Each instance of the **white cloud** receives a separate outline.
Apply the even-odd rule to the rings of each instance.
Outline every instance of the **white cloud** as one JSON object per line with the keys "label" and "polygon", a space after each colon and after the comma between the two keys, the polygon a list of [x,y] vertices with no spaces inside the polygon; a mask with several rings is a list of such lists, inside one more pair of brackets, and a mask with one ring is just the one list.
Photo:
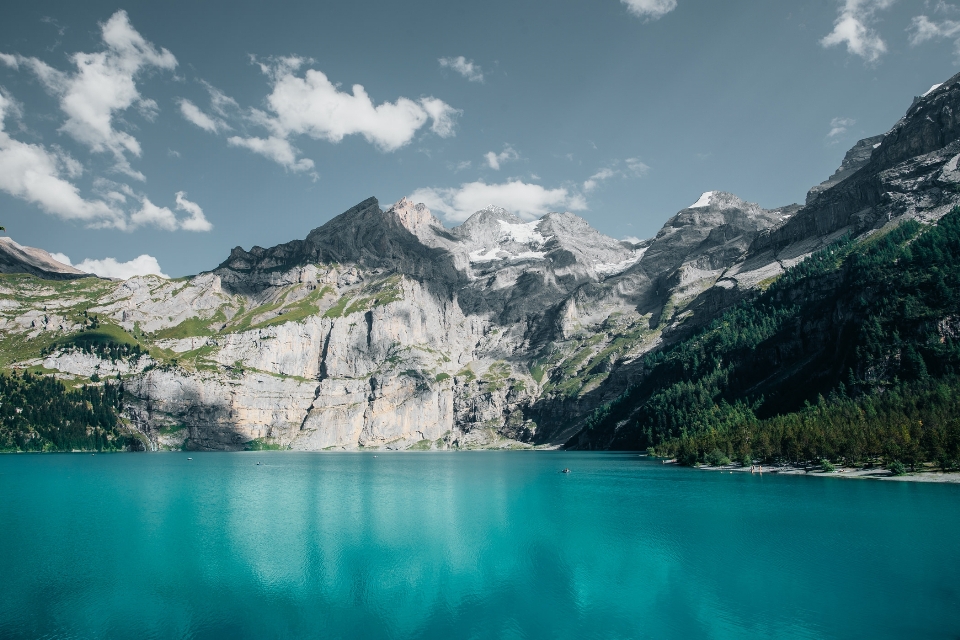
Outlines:
{"label": "white cloud", "polygon": [[677,5],[677,0],[621,0],[621,3],[626,5],[629,12],[639,17],[645,18],[649,20],[656,20],[674,10]]}
{"label": "white cloud", "polygon": [[147,254],[143,254],[127,262],[120,262],[110,257],[100,260],[86,259],[73,266],[69,257],[61,253],[54,253],[50,255],[58,261],[86,272],[109,278],[117,278],[125,280],[132,277],[151,274],[166,278],[170,277],[163,273],[156,258]]}
{"label": "white cloud", "polygon": [[129,224],[131,228],[143,226],[153,226],[166,231],[175,231],[179,229],[198,232],[204,232],[212,229],[212,224],[206,219],[200,206],[186,199],[184,192],[180,191],[175,195],[176,209],[187,212],[189,216],[182,219],[178,218],[168,207],[158,206],[144,196],[139,196],[141,205],[138,210],[129,215]]}
{"label": "white cloud", "polygon": [[589,178],[583,183],[583,190],[587,192],[594,191],[601,181],[604,181],[618,175],[618,172],[610,168],[602,168]]}
{"label": "white cloud", "polygon": [[910,33],[909,43],[914,47],[930,40],[948,38],[954,39],[954,45],[957,58],[960,59],[960,21],[947,19],[935,22],[925,15],[920,15],[913,18],[908,29]]}
{"label": "white cloud", "polygon": [[[443,138],[454,135],[454,116],[460,112],[434,97],[425,97],[416,101],[403,97],[376,105],[360,84],[353,85],[350,93],[342,91],[319,70],[307,69],[302,76],[295,74],[307,60],[292,57],[258,64],[271,79],[274,87],[266,100],[272,114],[256,111],[252,112],[254,121],[271,131],[271,139],[284,140],[296,135],[306,135],[312,138],[336,143],[350,135],[360,135],[383,151],[390,152],[405,146],[428,121],[432,121],[431,129]],[[250,144],[242,144],[266,155],[266,150],[256,149]],[[278,161],[282,156],[274,150],[270,153]]]}
{"label": "white cloud", "polygon": [[216,88],[206,81],[200,81],[208,92],[210,96],[211,106],[215,112],[222,116],[226,117],[229,111],[239,111],[239,104],[232,98],[228,96]]}
{"label": "white cloud", "polygon": [[211,231],[212,225],[205,217],[201,207],[197,204],[191,201],[187,200],[185,192],[181,191],[176,193],[176,208],[191,214],[188,218],[179,222],[180,228],[191,231]]}
{"label": "white cloud", "polygon": [[464,56],[457,56],[456,58],[450,57],[439,58],[438,61],[441,67],[448,68],[458,73],[465,78],[472,82],[484,83],[484,76],[481,67],[477,65],[476,66],[472,60],[468,62]]}
{"label": "white cloud", "polygon": [[876,11],[885,9],[891,6],[895,0],[842,0],[842,4],[839,10],[839,14],[835,22],[833,31],[819,41],[824,48],[842,44],[846,44],[848,52],[859,56],[868,62],[874,62],[887,51],[886,45],[877,31],[870,26]]}
{"label": "white cloud", "polygon": [[101,37],[105,50],[93,53],[77,52],[70,58],[76,68],[75,72],[65,73],[55,69],[38,59],[18,56],[11,62],[9,54],[0,59],[3,63],[16,68],[23,66],[33,71],[50,92],[59,97],[61,109],[68,117],[60,129],[95,152],[111,152],[116,160],[116,169],[138,180],[144,180],[143,174],[131,168],[127,155],[141,156],[140,143],[130,134],[115,128],[114,115],[135,105],[148,119],[154,116],[158,108],[155,101],[142,98],[136,87],[136,79],[142,70],[150,67],[171,70],[177,66],[176,58],[166,49],[158,49],[144,38],[133,28],[125,11],[119,10],[105,23],[101,24]]}
{"label": "white cloud", "polygon": [[144,197],[141,201],[141,208],[130,215],[130,222],[133,227],[150,225],[169,231],[174,231],[178,228],[178,224],[175,214],[168,208],[155,205],[148,198]]}
{"label": "white cloud", "polygon": [[519,160],[519,154],[509,145],[505,145],[503,151],[498,154],[492,151],[483,155],[489,167],[494,170],[499,170],[501,164],[507,162]]}
{"label": "white cloud", "polygon": [[439,99],[430,97],[420,99],[420,104],[429,116],[432,122],[431,129],[437,135],[444,138],[455,136],[455,119],[462,112],[450,106]]}
{"label": "white cloud", "polygon": [[0,190],[38,206],[45,211],[64,219],[82,221],[94,226],[110,226],[122,228],[125,222],[123,212],[102,200],[88,200],[80,196],[78,188],[67,180],[61,177],[62,172],[74,177],[82,171],[82,166],[63,151],[55,148],[52,153],[41,145],[20,142],[10,137],[3,129],[5,116],[12,108],[12,102],[0,92]]}
{"label": "white cloud", "polygon": [[213,133],[231,128],[221,119],[212,117],[203,112],[194,103],[187,99],[181,98],[179,103],[181,114],[186,120],[206,131]]}
{"label": "white cloud", "polygon": [[582,196],[572,193],[565,188],[547,189],[538,185],[516,180],[499,184],[487,184],[481,181],[463,184],[457,188],[422,188],[415,191],[408,197],[411,201],[426,204],[431,210],[441,213],[446,220],[458,222],[462,221],[477,211],[489,205],[497,205],[511,211],[522,218],[532,219],[557,209],[576,210],[586,209],[586,203]]}
{"label": "white cloud", "polygon": [[288,169],[295,172],[307,171],[313,169],[315,162],[306,158],[297,158],[298,152],[285,138],[279,137],[261,138],[253,137],[245,138],[238,136],[232,136],[227,140],[230,145],[246,148],[284,166]]}
{"label": "white cloud", "polygon": [[625,161],[628,171],[637,177],[641,177],[645,175],[649,172],[650,168],[647,164],[641,161],[637,158],[627,158]]}
{"label": "white cloud", "polygon": [[838,118],[832,118],[830,125],[832,127],[827,135],[828,138],[834,138],[846,132],[848,128],[856,123],[856,120],[847,118]]}
{"label": "white cloud", "polygon": [[584,182],[582,186],[583,191],[588,193],[599,187],[601,182],[608,180],[615,177],[628,178],[644,177],[650,170],[649,166],[637,158],[627,158],[624,162],[626,169],[618,169],[613,167],[619,165],[619,161],[615,161],[612,166],[601,168]]}

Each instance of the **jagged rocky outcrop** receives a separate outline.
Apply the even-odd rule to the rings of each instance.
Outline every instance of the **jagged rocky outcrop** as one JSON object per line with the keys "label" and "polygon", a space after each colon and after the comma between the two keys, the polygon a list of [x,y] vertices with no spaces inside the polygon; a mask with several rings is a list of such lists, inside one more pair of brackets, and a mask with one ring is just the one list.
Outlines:
{"label": "jagged rocky outcrop", "polygon": [[[768,210],[723,191],[709,192],[668,220],[656,237],[637,243],[606,237],[573,213],[552,213],[530,222],[492,205],[449,230],[421,204],[403,200],[384,209],[371,197],[297,240],[270,248],[235,249],[216,269],[181,282],[147,276],[116,283],[90,277],[67,284],[0,278],[0,355],[4,366],[39,366],[66,378],[121,377],[129,394],[125,417],[157,448],[229,449],[270,446],[312,450],[375,447],[559,446],[577,432],[585,416],[644,375],[641,356],[683,337],[775,279],[787,268],[843,234],[861,235],[910,216],[932,222],[960,201],[960,128],[954,115],[960,108],[960,85],[955,77],[919,100],[887,134],[858,142],[832,177],[811,190],[806,203]],[[120,360],[88,344],[121,341],[139,344],[149,352]]]}

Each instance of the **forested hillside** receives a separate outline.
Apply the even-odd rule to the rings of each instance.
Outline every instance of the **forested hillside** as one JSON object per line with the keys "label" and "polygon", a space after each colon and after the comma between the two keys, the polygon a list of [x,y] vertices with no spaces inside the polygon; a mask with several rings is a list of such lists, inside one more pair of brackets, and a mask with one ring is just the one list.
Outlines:
{"label": "forested hillside", "polygon": [[124,429],[119,416],[123,401],[123,387],[121,383],[84,386],[71,390],[52,376],[25,374],[0,375],[0,451],[60,451],[83,450],[96,451],[143,450],[142,442]]}
{"label": "forested hillside", "polygon": [[960,209],[955,209],[932,227],[909,221],[857,243],[844,238],[790,270],[765,291],[735,307],[696,336],[647,358],[643,378],[612,402],[593,413],[582,432],[566,445],[575,448],[646,449],[692,464],[715,452],[736,460],[748,459],[802,461],[827,459],[855,462],[880,458],[888,464],[934,462],[948,468],[960,460],[960,218]]}

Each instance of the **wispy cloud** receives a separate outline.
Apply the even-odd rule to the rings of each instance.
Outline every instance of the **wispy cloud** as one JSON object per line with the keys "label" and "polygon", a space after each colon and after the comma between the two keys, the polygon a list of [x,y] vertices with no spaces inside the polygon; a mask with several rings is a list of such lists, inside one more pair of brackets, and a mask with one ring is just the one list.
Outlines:
{"label": "wispy cloud", "polygon": [[484,83],[484,76],[481,67],[475,64],[472,60],[468,61],[464,56],[458,56],[456,57],[447,57],[439,58],[438,61],[441,67],[450,69],[472,82]]}
{"label": "wispy cloud", "polygon": [[622,168],[619,161],[615,161],[609,166],[600,169],[583,182],[582,188],[585,193],[591,192],[598,188],[600,184],[615,177],[626,178],[635,178],[644,176],[649,172],[650,167],[638,158],[629,158],[623,161]]}
{"label": "wispy cloud", "polygon": [[216,133],[230,129],[229,125],[222,119],[210,116],[205,113],[191,101],[182,97],[178,102],[181,114],[186,120],[204,130],[212,133]]}
{"label": "wispy cloud", "polygon": [[621,0],[622,4],[626,5],[629,12],[639,17],[649,20],[656,20],[677,8],[677,0]]}
{"label": "wispy cloud", "polygon": [[505,145],[503,151],[499,153],[491,151],[484,154],[484,158],[488,166],[494,170],[499,170],[503,163],[519,160],[519,153],[509,145]]}
{"label": "wispy cloud", "polygon": [[585,192],[590,192],[596,189],[600,182],[610,179],[618,175],[618,172],[610,168],[602,168],[594,174],[583,183],[582,187]]}
{"label": "wispy cloud", "polygon": [[854,125],[857,121],[853,119],[837,117],[832,119],[830,125],[830,130],[826,137],[833,139],[845,133],[849,127]]}
{"label": "wispy cloud", "polygon": [[[908,29],[910,46],[917,46],[931,40],[948,39],[954,39],[954,48],[956,57],[960,61],[960,21],[949,19],[934,21],[926,15],[920,15],[913,18]],[[957,10],[951,5],[946,5],[942,2],[937,5],[937,9],[946,13],[950,9]]]}
{"label": "wispy cloud", "polygon": [[551,211],[563,209],[576,211],[586,209],[586,203],[583,197],[564,188],[548,189],[536,184],[532,184],[517,180],[496,184],[488,184],[482,181],[466,183],[454,188],[422,188],[415,191],[408,198],[414,202],[426,204],[428,208],[439,213],[448,221],[461,222],[477,211],[489,205],[494,205],[502,207],[525,219],[537,218]]}
{"label": "wispy cloud", "polygon": [[896,0],[841,0],[841,6],[832,31],[820,41],[823,48],[845,44],[849,53],[859,56],[868,62],[876,62],[888,49],[880,35],[872,26],[876,12],[890,7]]}

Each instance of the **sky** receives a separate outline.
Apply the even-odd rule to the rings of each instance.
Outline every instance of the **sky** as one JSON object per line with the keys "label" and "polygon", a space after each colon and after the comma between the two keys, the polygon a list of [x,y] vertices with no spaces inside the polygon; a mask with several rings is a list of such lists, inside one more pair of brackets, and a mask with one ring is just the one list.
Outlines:
{"label": "sky", "polygon": [[338,2],[220,0],[147,2],[35,1],[5,7],[0,34],[0,223],[19,244],[42,248],[83,269],[114,278],[153,272],[174,278],[213,269],[236,247],[273,246],[299,237],[372,195],[385,207],[405,196],[426,204],[449,227],[491,203],[531,220],[550,211],[572,211],[615,238],[651,238],[668,218],[709,190],[727,191],[768,208],[803,201],[808,188],[826,179],[857,140],[889,130],[915,98],[960,70],[960,2],[914,0],[488,0],[484,3],[377,0]]}

